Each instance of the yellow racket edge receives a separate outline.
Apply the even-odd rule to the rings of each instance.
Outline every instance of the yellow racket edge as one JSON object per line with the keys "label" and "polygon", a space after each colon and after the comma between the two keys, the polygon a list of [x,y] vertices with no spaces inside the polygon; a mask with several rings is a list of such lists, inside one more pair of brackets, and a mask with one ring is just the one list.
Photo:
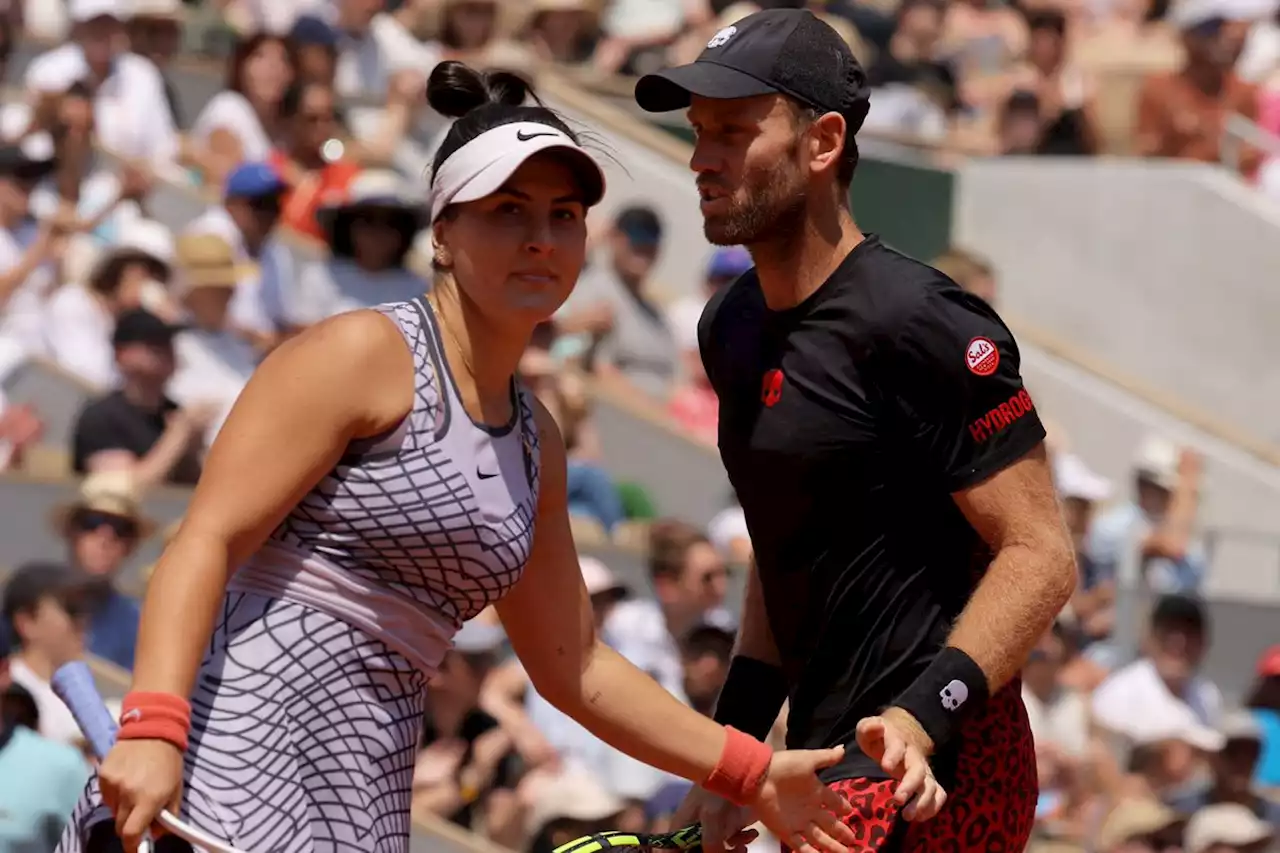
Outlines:
{"label": "yellow racket edge", "polygon": [[692,851],[700,848],[702,836],[701,825],[696,824],[670,833],[653,835],[613,831],[606,831],[581,837],[556,848],[553,853],[602,853],[602,851],[627,848],[684,851]]}

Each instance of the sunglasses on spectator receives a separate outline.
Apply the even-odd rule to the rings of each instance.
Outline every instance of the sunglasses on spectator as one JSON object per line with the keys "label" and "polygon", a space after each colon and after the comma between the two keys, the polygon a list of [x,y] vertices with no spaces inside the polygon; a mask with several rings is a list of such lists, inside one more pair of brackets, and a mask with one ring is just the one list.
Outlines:
{"label": "sunglasses on spectator", "polygon": [[117,537],[123,539],[132,539],[136,537],[138,530],[138,524],[131,519],[98,511],[86,510],[76,513],[73,519],[74,528],[81,532],[93,532],[104,526],[109,527]]}

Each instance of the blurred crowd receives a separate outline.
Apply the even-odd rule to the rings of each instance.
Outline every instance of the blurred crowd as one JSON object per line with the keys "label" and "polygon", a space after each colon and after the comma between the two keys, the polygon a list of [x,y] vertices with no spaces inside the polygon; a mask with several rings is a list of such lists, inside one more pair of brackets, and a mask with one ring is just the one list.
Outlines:
{"label": "blurred crowd", "polygon": [[[33,364],[48,365],[81,389],[85,403],[57,443],[46,434],[51,413],[0,396],[0,469],[76,480],[76,497],[50,510],[48,529],[62,545],[39,562],[1,568],[0,853],[48,853],[91,767],[73,720],[48,686],[57,665],[86,656],[129,670],[139,618],[138,551],[164,533],[143,507],[148,489],[192,484],[227,411],[259,361],[289,336],[335,313],[418,296],[430,286],[422,187],[425,76],[442,57],[526,72],[554,62],[588,86],[692,58],[718,29],[761,6],[811,5],[854,44],[875,88],[869,128],[993,154],[1091,154],[1114,150],[1215,161],[1229,111],[1280,130],[1280,28],[1268,0],[1030,1],[1006,6],[968,0],[732,4],[702,0],[230,0],[202,6],[172,0],[11,0],[0,20],[0,61],[45,39],[0,104],[0,384]],[[1082,568],[1080,591],[1024,669],[1024,696],[1036,735],[1041,777],[1040,831],[1033,849],[1117,852],[1257,853],[1276,839],[1280,777],[1280,646],[1262,655],[1249,694],[1229,704],[1201,664],[1214,637],[1201,592],[1210,561],[1196,531],[1203,459],[1161,435],[1136,447],[1130,482],[1114,484],[1096,474],[1057,428],[1050,435],[1055,477]],[[657,210],[633,203],[592,224],[590,261],[572,297],[528,349],[520,371],[556,418],[566,438],[574,531],[584,554],[581,567],[604,640],[693,707],[710,714],[734,646],[733,602],[752,549],[742,513],[731,498],[705,530],[669,517],[641,485],[612,477],[596,424],[592,388],[616,388],[695,442],[715,446],[718,404],[702,370],[695,327],[705,301],[751,266],[741,247],[712,252],[697,290],[670,301],[652,277],[669,235]],[[490,612],[465,626],[431,687],[415,784],[415,813],[454,822],[512,849],[543,852],[597,828],[666,829],[687,786],[607,747],[534,694]],[[198,26],[229,44],[216,93],[190,115],[174,81]],[[1119,587],[1137,546],[1137,572],[1157,595],[1136,650],[1121,641]],[[998,274],[986,259],[958,247],[933,262],[967,289],[998,306]],[[199,193],[204,211],[177,228],[156,202],[158,186]],[[1267,185],[1268,160],[1247,150],[1238,166]],[[638,574],[610,564],[618,553],[646,569]]]}

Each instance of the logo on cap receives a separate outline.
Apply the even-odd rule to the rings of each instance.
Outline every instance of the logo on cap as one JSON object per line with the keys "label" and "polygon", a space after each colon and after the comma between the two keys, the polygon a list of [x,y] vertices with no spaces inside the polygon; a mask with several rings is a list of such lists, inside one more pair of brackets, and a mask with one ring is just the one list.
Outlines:
{"label": "logo on cap", "polygon": [[971,372],[979,376],[988,376],[995,372],[999,364],[1000,357],[998,349],[994,343],[988,338],[980,336],[972,339],[967,348],[966,357],[967,365]]}
{"label": "logo on cap", "polygon": [[706,46],[708,49],[720,47],[728,42],[737,32],[737,27],[732,25],[723,28],[716,33],[708,42]]}

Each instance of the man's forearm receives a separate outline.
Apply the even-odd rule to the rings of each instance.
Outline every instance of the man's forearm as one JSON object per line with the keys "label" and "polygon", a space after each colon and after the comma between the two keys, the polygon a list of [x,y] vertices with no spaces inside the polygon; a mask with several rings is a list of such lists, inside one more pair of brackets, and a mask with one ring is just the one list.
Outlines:
{"label": "man's forearm", "polygon": [[1071,551],[1063,539],[1062,543],[1043,544],[1039,546],[1011,545],[1002,548],[991,563],[957,622],[947,644],[963,651],[982,669],[992,693],[1008,683],[1022,668],[1030,652],[1071,597],[1076,584],[1076,569]]}

